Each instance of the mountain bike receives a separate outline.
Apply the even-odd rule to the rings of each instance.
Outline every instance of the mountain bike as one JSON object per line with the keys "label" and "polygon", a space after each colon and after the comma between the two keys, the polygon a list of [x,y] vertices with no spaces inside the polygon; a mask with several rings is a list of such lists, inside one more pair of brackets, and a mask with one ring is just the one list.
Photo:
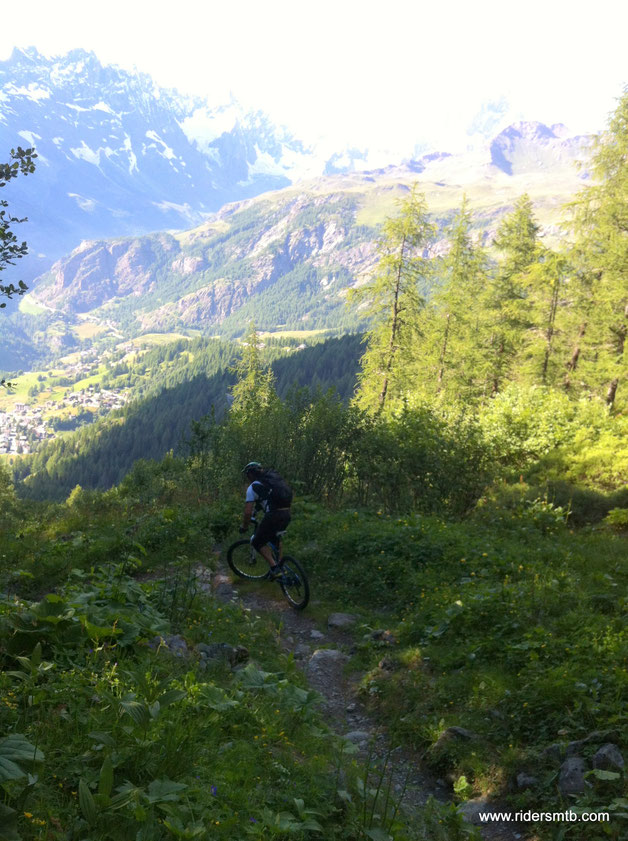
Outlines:
{"label": "mountain bike", "polygon": [[[274,580],[279,584],[285,597],[292,607],[298,610],[304,609],[308,605],[310,593],[309,585],[305,571],[296,559],[285,555],[280,561],[280,547],[281,539],[285,531],[279,531],[277,535],[277,544],[269,542],[275,563],[280,565],[281,574],[272,579],[270,569],[266,561],[255,549],[248,538],[235,541],[227,550],[227,562],[232,571],[238,576],[244,579],[253,581]],[[251,521],[256,524],[256,519],[252,516]]]}

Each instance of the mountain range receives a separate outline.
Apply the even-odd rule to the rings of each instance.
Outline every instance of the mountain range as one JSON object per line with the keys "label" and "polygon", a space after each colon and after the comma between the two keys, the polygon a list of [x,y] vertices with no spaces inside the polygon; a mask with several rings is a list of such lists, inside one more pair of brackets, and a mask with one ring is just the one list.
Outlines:
{"label": "mountain range", "polygon": [[40,269],[88,238],[117,236],[164,229],[188,227],[224,204],[289,184],[312,166],[323,167],[299,141],[269,121],[261,112],[245,112],[235,101],[215,107],[205,101],[158,87],[149,76],[102,65],[94,54],[79,49],[52,60],[31,49],[14,51],[9,60],[0,63],[0,150],[34,145],[38,153],[37,177],[12,184],[11,201],[18,213],[29,217],[28,236],[32,254],[39,258]]}
{"label": "mountain range", "polygon": [[[60,349],[75,346],[88,335],[128,337],[151,331],[197,331],[228,336],[238,334],[253,316],[262,330],[356,329],[363,326],[359,313],[345,308],[346,289],[364,281],[376,262],[375,244],[380,224],[416,181],[441,229],[467,194],[478,236],[489,246],[501,218],[524,191],[531,195],[546,237],[556,236],[561,206],[588,179],[586,170],[576,170],[575,161],[585,159],[590,138],[570,135],[564,126],[529,122],[512,124],[481,145],[462,153],[432,152],[417,159],[369,170],[361,170],[369,156],[364,150],[341,150],[324,157],[257,112],[245,112],[236,102],[214,107],[205,101],[158,88],[148,76],[101,65],[95,55],[78,49],[58,59],[45,58],[31,47],[0,63],[0,148],[35,145],[39,156],[35,174],[6,188],[11,210],[30,219],[18,232],[29,240],[31,265],[23,261],[11,271],[28,282],[32,291],[20,304],[34,323],[1,321],[0,331],[10,330],[14,351],[3,353],[3,368],[18,368],[30,337],[39,330],[39,341]],[[433,253],[447,247],[441,238]]]}
{"label": "mountain range", "polygon": [[[132,238],[86,241],[36,281],[30,303],[77,323],[86,320],[128,336],[144,332],[198,330],[224,336],[240,333],[250,318],[263,330],[356,329],[362,325],[359,312],[348,312],[345,305],[347,288],[364,282],[375,265],[378,228],[386,216],[395,212],[395,201],[407,194],[412,184],[418,181],[441,230],[467,194],[474,215],[476,234],[489,247],[501,218],[524,191],[532,196],[545,236],[555,236],[561,206],[584,181],[572,163],[580,153],[582,141],[560,137],[560,128],[527,123],[511,126],[495,138],[483,152],[472,155],[431,154],[407,164],[369,172],[321,177],[223,207],[200,225],[185,232],[165,232]],[[442,234],[432,253],[441,253],[448,247]]]}

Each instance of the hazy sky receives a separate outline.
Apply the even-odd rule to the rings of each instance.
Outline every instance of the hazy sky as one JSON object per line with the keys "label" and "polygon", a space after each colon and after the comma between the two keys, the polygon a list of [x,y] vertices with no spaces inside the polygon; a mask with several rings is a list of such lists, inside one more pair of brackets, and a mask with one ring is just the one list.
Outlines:
{"label": "hazy sky", "polygon": [[302,0],[123,0],[31,0],[22,20],[0,28],[0,59],[7,58],[14,46],[33,46],[50,56],[77,47],[93,50],[102,61],[149,73],[161,85],[207,96],[217,104],[232,94],[246,105],[259,107],[306,138],[324,134],[336,143],[406,149],[422,137],[447,150],[465,143],[466,128],[486,101],[508,101],[512,117],[564,123],[578,132],[602,130],[628,79],[628,3],[617,0],[446,0],[317,0],[307,3]]}

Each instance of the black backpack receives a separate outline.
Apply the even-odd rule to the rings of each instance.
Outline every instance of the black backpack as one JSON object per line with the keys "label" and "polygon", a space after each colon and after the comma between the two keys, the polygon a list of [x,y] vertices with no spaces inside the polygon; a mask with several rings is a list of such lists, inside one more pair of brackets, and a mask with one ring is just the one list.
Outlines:
{"label": "black backpack", "polygon": [[290,486],[276,470],[267,468],[259,478],[262,483],[269,487],[270,491],[267,498],[269,502],[269,509],[274,510],[281,508],[286,508],[291,505],[293,497],[293,492]]}

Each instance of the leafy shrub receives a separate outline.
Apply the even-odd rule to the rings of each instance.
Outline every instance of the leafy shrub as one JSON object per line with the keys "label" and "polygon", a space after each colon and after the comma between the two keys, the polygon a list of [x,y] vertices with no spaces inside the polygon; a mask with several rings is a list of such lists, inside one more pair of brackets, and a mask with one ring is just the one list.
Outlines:
{"label": "leafy shrub", "polygon": [[604,521],[606,525],[607,525],[614,530],[621,532],[628,532],[628,508],[614,508],[609,512]]}

